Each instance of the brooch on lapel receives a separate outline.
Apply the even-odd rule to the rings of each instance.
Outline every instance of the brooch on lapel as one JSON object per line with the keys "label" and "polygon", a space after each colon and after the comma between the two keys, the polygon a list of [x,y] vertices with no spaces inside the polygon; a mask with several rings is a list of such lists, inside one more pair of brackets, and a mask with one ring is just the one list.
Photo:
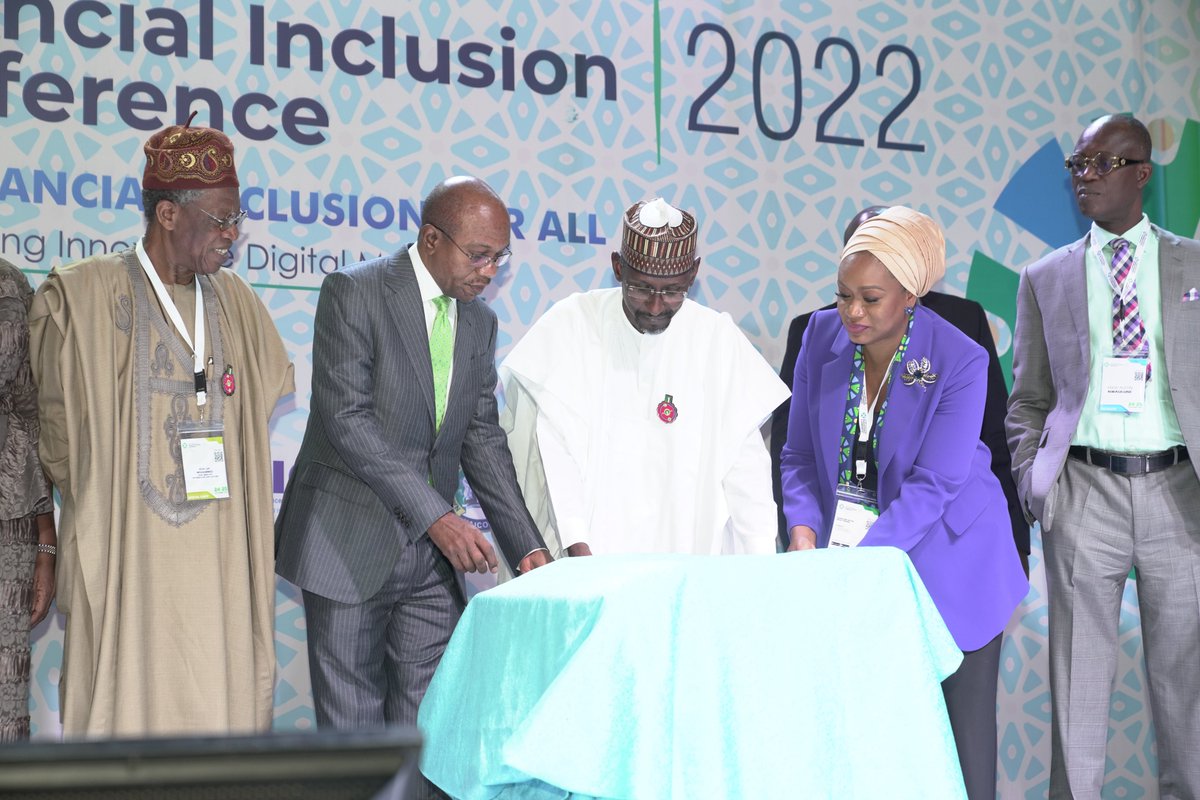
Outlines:
{"label": "brooch on lapel", "polygon": [[910,360],[906,363],[905,370],[901,377],[902,382],[906,386],[917,384],[924,388],[933,385],[939,376],[931,371],[931,365],[927,357],[922,357],[919,361],[915,359]]}

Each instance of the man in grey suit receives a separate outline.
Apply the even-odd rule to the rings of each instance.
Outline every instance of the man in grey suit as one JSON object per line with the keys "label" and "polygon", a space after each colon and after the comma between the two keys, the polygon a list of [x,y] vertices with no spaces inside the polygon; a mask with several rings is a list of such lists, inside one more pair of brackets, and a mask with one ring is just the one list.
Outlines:
{"label": "man in grey suit", "polygon": [[1051,798],[1099,798],[1103,784],[1110,698],[1116,667],[1118,624],[1123,588],[1131,567],[1136,567],[1150,703],[1156,730],[1161,798],[1200,798],[1200,477],[1186,445],[1200,445],[1200,363],[1195,348],[1200,339],[1200,242],[1178,237],[1149,223],[1142,211],[1142,191],[1152,173],[1150,136],[1143,124],[1129,116],[1105,116],[1086,127],[1067,163],[1079,209],[1094,222],[1087,236],[1028,267],[1020,278],[1014,352],[1014,382],[1006,424],[1019,496],[1029,516],[1041,520],[1049,594],[1052,709]]}
{"label": "man in grey suit", "polygon": [[477,178],[457,177],[439,184],[424,201],[417,243],[391,256],[351,266],[324,279],[315,318],[311,409],[307,428],[276,525],[277,572],[303,590],[308,630],[308,650],[317,721],[321,727],[356,729],[415,723],[421,699],[466,602],[463,571],[496,571],[498,557],[480,531],[453,511],[460,464],[484,508],[506,561],[519,573],[547,563],[549,556],[521,497],[504,434],[497,423],[495,354],[497,327],[496,314],[477,298],[510,257],[509,211],[492,189]]}

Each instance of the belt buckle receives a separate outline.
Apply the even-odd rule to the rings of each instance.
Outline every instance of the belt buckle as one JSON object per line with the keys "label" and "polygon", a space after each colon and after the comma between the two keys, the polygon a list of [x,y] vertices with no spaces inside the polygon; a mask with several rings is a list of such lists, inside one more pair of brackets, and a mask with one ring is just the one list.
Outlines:
{"label": "belt buckle", "polygon": [[1107,467],[1109,471],[1115,474],[1128,476],[1133,475],[1143,475],[1148,473],[1149,460],[1145,455],[1114,453],[1107,453]]}
{"label": "belt buckle", "polygon": [[1126,465],[1125,475],[1146,475],[1150,473],[1151,460],[1151,456],[1147,454],[1123,455],[1122,457]]}

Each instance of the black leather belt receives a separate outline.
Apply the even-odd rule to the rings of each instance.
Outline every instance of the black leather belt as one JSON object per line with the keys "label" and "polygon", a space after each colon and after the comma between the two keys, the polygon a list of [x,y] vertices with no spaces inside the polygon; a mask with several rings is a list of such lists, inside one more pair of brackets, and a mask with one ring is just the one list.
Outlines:
{"label": "black leather belt", "polygon": [[1176,446],[1164,451],[1146,454],[1133,454],[1115,453],[1083,446],[1070,446],[1069,455],[1076,459],[1092,465],[1101,467],[1120,475],[1141,475],[1156,472],[1189,460],[1189,454],[1186,446]]}

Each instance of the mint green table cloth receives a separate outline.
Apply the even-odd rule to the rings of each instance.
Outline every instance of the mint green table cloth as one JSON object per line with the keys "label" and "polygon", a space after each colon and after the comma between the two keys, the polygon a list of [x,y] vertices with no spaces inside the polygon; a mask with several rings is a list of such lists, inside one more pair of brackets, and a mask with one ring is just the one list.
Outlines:
{"label": "mint green table cloth", "polygon": [[426,739],[422,768],[429,778],[458,800],[593,798],[640,800],[718,800],[788,798],[927,800],[964,797],[961,774],[939,683],[958,667],[962,656],[905,553],[890,547],[756,556],[608,556],[562,560],[474,597],[458,625],[420,709],[418,724]]}

